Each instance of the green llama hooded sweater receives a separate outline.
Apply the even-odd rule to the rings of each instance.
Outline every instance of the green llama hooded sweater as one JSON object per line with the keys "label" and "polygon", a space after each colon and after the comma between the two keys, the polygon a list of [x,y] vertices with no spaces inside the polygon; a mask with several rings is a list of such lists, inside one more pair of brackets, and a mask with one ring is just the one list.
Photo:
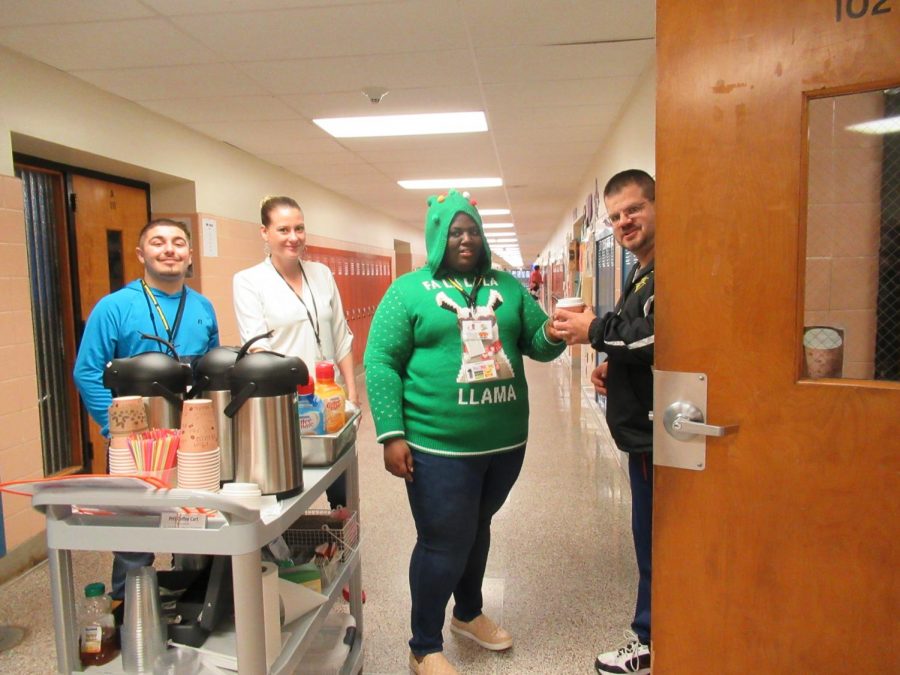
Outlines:
{"label": "green llama hooded sweater", "polygon": [[[448,194],[430,198],[426,226],[427,266],[399,277],[389,288],[374,316],[364,357],[368,395],[379,443],[400,436],[417,450],[442,455],[478,455],[507,451],[523,445],[527,439],[529,410],[527,386],[523,368],[523,355],[539,361],[551,361],[565,349],[565,343],[550,342],[543,329],[548,317],[518,280],[506,272],[491,269],[490,248],[483,236],[483,253],[476,271],[464,276],[442,267],[450,223],[460,211],[470,215],[483,233],[480,216],[468,198],[452,190]],[[474,310],[454,282],[470,294],[480,276]]]}

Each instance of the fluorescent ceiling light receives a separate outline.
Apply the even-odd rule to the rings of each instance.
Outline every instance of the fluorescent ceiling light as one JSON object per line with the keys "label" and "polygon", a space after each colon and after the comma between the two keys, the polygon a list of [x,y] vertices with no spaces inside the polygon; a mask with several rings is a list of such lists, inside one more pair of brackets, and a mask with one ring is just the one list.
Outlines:
{"label": "fluorescent ceiling light", "polygon": [[500,208],[496,208],[494,209],[479,209],[479,213],[483,216],[510,215],[510,209]]}
{"label": "fluorescent ceiling light", "polygon": [[513,243],[517,242],[517,237],[506,237],[502,238],[488,237],[487,240],[491,243],[498,243],[503,244]]}
{"label": "fluorescent ceiling light", "polygon": [[406,189],[434,189],[465,188],[498,187],[503,185],[502,178],[490,177],[483,178],[445,178],[414,180],[400,180],[397,184]]}
{"label": "fluorescent ceiling light", "polygon": [[488,131],[484,112],[473,112],[424,114],[389,115],[314,119],[313,122],[332,136],[338,138],[380,137],[481,132]]}
{"label": "fluorescent ceiling light", "polygon": [[848,126],[845,128],[849,131],[873,135],[883,135],[900,132],[900,116],[893,116],[886,118],[865,122]]}
{"label": "fluorescent ceiling light", "polygon": [[[483,223],[483,229],[506,229],[515,227],[513,223]],[[479,211],[480,215],[484,216],[483,212]]]}

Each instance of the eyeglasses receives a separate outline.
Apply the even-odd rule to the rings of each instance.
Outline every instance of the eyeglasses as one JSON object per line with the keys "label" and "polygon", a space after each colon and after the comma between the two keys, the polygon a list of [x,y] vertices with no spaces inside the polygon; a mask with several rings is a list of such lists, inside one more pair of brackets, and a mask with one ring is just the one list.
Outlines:
{"label": "eyeglasses", "polygon": [[629,206],[616,213],[608,214],[605,220],[609,226],[617,224],[623,215],[631,220],[633,218],[643,211],[649,202],[646,200]]}

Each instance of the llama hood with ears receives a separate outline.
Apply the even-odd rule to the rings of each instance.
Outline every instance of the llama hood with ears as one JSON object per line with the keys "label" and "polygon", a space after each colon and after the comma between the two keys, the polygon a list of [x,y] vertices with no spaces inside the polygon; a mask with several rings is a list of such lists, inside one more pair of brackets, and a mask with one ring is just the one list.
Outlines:
{"label": "llama hood with ears", "polygon": [[448,193],[429,197],[425,225],[425,232],[427,256],[427,265],[436,278],[447,275],[448,270],[442,268],[450,225],[458,213],[465,213],[475,221],[482,235],[483,253],[474,272],[485,275],[491,268],[491,253],[487,240],[484,236],[482,221],[477,209],[475,200],[471,199],[468,193],[460,193],[452,188]]}

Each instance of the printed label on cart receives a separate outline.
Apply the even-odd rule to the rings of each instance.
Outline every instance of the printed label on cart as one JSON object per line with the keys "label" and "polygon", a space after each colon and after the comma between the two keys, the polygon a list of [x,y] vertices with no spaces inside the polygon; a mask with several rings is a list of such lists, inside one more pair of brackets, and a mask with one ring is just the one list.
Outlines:
{"label": "printed label on cart", "polygon": [[206,514],[189,514],[168,512],[161,515],[161,520],[160,527],[164,528],[187,529],[205,529],[207,518]]}

